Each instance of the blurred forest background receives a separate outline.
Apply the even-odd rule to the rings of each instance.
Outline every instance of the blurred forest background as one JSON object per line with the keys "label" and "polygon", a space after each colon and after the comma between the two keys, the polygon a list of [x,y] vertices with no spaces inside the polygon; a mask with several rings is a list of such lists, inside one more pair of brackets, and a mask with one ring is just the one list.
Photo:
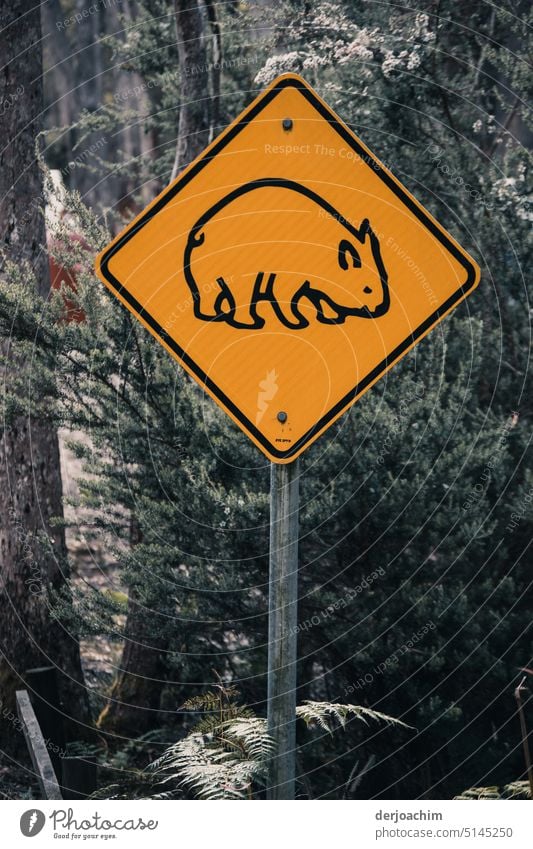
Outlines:
{"label": "blurred forest background", "polygon": [[[480,288],[307,452],[302,463],[298,701],[356,704],[398,718],[410,728],[344,716],[345,728],[331,736],[317,717],[299,730],[298,795],[302,798],[451,798],[472,787],[508,785],[526,774],[514,690],[531,665],[533,480],[529,451],[533,408],[531,373],[531,196],[528,192],[531,143],[530,4],[519,0],[417,3],[164,0],[46,0],[40,6],[24,0],[2,0],[0,12],[1,235],[0,280],[3,439],[0,472],[0,791],[4,798],[38,794],[16,713],[15,691],[39,679],[32,670],[55,666],[63,751],[82,751],[100,763],[100,786],[137,796],[143,780],[135,772],[190,735],[198,718],[220,707],[225,716],[264,717],[266,692],[269,467],[261,455],[94,277],[94,255],[280,72],[300,72],[375,153],[480,263]],[[194,792],[177,783],[177,795]],[[526,721],[533,723],[526,692]]]}

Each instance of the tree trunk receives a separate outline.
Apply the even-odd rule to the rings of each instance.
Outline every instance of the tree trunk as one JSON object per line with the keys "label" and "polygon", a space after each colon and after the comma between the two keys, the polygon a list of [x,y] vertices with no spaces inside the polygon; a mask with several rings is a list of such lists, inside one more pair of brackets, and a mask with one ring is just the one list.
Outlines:
{"label": "tree trunk", "polygon": [[111,735],[125,736],[129,738],[135,738],[156,727],[158,723],[158,712],[166,673],[163,654],[163,645],[150,645],[153,640],[150,635],[146,635],[148,611],[138,601],[134,591],[130,590],[129,594],[127,620],[125,634],[125,642],[118,674],[114,682],[109,701],[98,719],[98,727]]}
{"label": "tree trunk", "polygon": [[203,17],[198,0],[174,0],[178,54],[179,76],[181,83],[177,146],[171,180],[175,179],[179,172],[203,150],[209,141],[210,111],[208,58],[206,48]]}
{"label": "tree trunk", "polygon": [[[106,12],[99,3],[94,3],[91,14],[81,19],[81,23],[74,26],[72,39],[74,51],[74,79],[75,89],[73,101],[76,122],[81,112],[92,114],[97,112],[103,101],[104,83],[100,34],[104,29]],[[72,160],[67,167],[70,187],[79,192],[84,203],[90,207],[95,207],[100,200],[102,194],[97,173],[92,170],[95,166],[95,156],[104,156],[106,139],[99,130],[89,133],[82,129],[81,133],[76,123],[71,134],[75,144],[72,154]],[[82,17],[87,11],[87,0],[75,0],[75,13]]]}
{"label": "tree trunk", "polygon": [[[59,686],[65,713],[68,739],[88,737],[89,707],[81,667],[78,640],[51,616],[49,592],[65,586],[65,544],[63,531],[51,526],[51,517],[62,516],[62,492],[57,434],[53,428],[28,416],[3,426],[0,461],[0,679],[0,730],[3,740],[12,749],[23,748],[23,739],[11,717],[15,712],[15,690],[24,687],[24,673],[27,668],[54,665],[58,670]],[[35,140],[41,129],[43,105],[40,7],[31,0],[2,0],[0,7],[0,30],[3,36],[0,57],[0,134],[3,141],[0,158],[0,274],[3,270],[3,256],[15,263],[27,262],[34,268],[38,296],[46,297],[49,291],[48,263],[44,222],[42,177],[35,155]],[[17,361],[8,364],[2,376],[4,387],[12,370],[30,369],[30,364]],[[37,538],[45,532],[52,546],[43,546]],[[9,353],[8,339],[2,342],[3,354]]]}
{"label": "tree trunk", "polygon": [[[65,15],[58,0],[49,0],[41,5],[43,38],[43,64],[48,69],[45,96],[46,130],[68,127],[72,123],[75,112],[76,91],[72,85],[72,48],[67,36],[60,28]],[[70,158],[72,149],[72,134],[64,128],[47,153],[49,167],[62,169]]]}
{"label": "tree trunk", "polygon": [[[156,714],[159,707],[164,680],[164,664],[162,654],[163,644],[151,646],[153,640],[147,627],[147,610],[140,603],[134,590],[130,589],[129,593],[125,640],[119,671],[112,688],[110,699],[100,715],[97,723],[99,728],[113,735],[122,735],[135,738],[156,726]],[[142,541],[142,533],[134,514],[131,518],[130,533],[130,542],[133,547]]]}

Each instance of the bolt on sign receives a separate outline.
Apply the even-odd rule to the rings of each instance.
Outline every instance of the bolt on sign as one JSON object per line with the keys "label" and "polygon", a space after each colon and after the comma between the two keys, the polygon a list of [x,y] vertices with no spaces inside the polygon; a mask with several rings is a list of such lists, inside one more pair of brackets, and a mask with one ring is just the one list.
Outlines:
{"label": "bolt on sign", "polygon": [[281,75],[99,255],[96,266],[99,277],[272,461],[279,463],[291,462],[477,286],[480,268],[447,231],[436,221],[301,77],[294,75]]}

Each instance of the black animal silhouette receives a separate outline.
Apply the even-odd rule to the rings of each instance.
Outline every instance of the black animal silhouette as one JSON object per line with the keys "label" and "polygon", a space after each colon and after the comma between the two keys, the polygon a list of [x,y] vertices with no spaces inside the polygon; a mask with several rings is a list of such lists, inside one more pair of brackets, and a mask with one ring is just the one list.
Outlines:
{"label": "black animal silhouette", "polygon": [[[192,293],[195,317],[203,321],[223,322],[238,329],[260,329],[266,326],[272,313],[283,326],[296,330],[308,327],[313,320],[330,325],[342,324],[351,316],[367,319],[378,319],[388,311],[390,304],[387,273],[380,252],[379,241],[367,218],[356,228],[348,222],[325,200],[304,185],[278,177],[249,182],[231,191],[202,215],[190,230],[184,254],[184,270],[187,283]],[[307,256],[312,258],[313,270],[309,272]]]}

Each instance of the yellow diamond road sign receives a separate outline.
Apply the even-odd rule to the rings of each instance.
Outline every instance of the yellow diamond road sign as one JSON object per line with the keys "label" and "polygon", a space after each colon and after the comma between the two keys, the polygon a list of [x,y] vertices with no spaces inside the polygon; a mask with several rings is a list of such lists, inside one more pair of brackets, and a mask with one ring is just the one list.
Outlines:
{"label": "yellow diamond road sign", "polygon": [[204,388],[271,460],[280,463],[292,461],[477,285],[480,273],[476,263],[300,77],[286,74],[275,81],[97,257],[97,272],[106,285]]}

